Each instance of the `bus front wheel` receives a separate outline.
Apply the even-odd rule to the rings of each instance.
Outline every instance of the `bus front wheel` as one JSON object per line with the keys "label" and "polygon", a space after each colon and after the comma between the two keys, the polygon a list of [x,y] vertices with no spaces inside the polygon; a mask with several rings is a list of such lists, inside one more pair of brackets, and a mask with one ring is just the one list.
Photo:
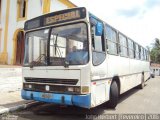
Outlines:
{"label": "bus front wheel", "polygon": [[115,108],[117,106],[119,94],[118,86],[116,81],[113,81],[110,88],[110,99],[108,104],[110,108]]}

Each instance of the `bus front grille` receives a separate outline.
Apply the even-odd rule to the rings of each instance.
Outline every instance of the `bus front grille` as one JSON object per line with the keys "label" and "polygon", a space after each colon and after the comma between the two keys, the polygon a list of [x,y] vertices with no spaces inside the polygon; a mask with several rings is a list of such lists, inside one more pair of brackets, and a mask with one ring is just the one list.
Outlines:
{"label": "bus front grille", "polygon": [[40,83],[46,83],[59,84],[63,84],[72,85],[76,85],[78,81],[78,79],[54,79],[50,78],[52,79],[46,78],[24,78],[26,82]]}

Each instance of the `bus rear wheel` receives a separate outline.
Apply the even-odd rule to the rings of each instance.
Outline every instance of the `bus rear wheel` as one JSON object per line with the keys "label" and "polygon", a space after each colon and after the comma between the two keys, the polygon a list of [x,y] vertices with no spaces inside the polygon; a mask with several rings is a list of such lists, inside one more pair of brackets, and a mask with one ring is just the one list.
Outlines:
{"label": "bus rear wheel", "polygon": [[119,94],[118,86],[116,81],[113,81],[110,88],[110,99],[108,103],[108,106],[111,108],[115,108],[117,106]]}
{"label": "bus rear wheel", "polygon": [[139,86],[140,89],[143,89],[145,85],[144,75],[142,75],[142,80],[140,85]]}

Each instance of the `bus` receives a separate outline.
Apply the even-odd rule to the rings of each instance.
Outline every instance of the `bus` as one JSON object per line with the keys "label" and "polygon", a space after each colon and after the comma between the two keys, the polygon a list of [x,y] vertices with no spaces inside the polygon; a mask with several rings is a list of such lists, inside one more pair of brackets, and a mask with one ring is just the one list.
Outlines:
{"label": "bus", "polygon": [[61,105],[65,105],[76,106],[89,109],[97,106],[103,103],[107,103],[109,107],[114,108],[117,106],[119,96],[123,93],[137,86],[142,89],[145,85],[145,81],[150,77],[149,65],[150,67],[149,58],[149,52],[143,47],[124,34],[100,19],[91,13],[84,7],[75,8],[52,12],[26,21],[24,26],[25,36],[25,45],[24,62],[22,70],[23,82],[23,88],[21,94],[22,98],[28,100],[32,100]]}

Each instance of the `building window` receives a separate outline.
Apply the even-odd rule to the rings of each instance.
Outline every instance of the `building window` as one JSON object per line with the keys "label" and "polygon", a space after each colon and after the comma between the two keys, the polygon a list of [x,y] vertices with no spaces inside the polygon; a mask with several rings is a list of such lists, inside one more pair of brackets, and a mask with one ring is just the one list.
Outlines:
{"label": "building window", "polygon": [[113,54],[117,55],[118,53],[118,52],[117,45],[118,47],[117,40],[117,35],[116,31],[114,31],[111,27],[107,26],[106,27],[106,36],[107,44],[108,52],[109,54]]}
{"label": "building window", "polygon": [[120,34],[119,33],[119,37],[120,51],[120,55],[126,57],[128,57],[128,50],[127,43],[127,39],[124,35]]}
{"label": "building window", "polygon": [[17,20],[19,21],[28,19],[27,18],[27,12],[28,0],[17,0]]}

